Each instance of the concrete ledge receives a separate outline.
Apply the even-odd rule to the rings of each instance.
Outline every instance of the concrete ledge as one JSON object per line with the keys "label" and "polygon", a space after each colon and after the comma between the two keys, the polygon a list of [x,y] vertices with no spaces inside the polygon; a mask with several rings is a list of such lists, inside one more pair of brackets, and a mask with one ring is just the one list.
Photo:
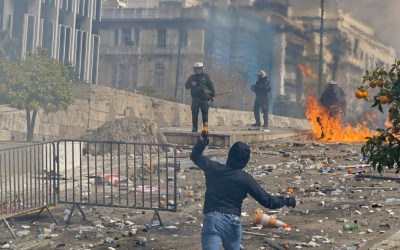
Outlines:
{"label": "concrete ledge", "polygon": [[[225,147],[229,147],[238,141],[242,141],[251,144],[261,143],[279,139],[291,141],[305,139],[308,135],[308,130],[298,130],[286,128],[271,127],[267,129],[257,129],[247,126],[210,126],[209,129],[210,130],[209,134],[210,146]],[[191,127],[185,127],[177,128],[175,127],[165,127],[161,129],[168,143],[179,145],[193,145],[201,135],[200,131],[196,133],[191,132]]]}

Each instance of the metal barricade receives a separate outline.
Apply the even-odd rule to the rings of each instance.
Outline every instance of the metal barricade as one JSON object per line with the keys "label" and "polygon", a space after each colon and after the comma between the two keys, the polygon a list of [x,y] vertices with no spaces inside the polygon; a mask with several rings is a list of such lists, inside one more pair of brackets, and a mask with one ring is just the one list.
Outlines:
{"label": "metal barricade", "polygon": [[58,189],[58,203],[69,204],[73,205],[66,222],[70,221],[74,209],[78,208],[85,220],[87,216],[82,212],[81,205],[88,205],[112,207],[155,210],[151,223],[156,219],[162,224],[158,211],[167,211],[176,212],[177,206],[177,171],[179,167],[176,157],[176,149],[172,145],[162,144],[98,141],[62,140],[57,143],[57,173],[59,177],[57,185]]}
{"label": "metal barricade", "polygon": [[49,206],[56,204],[56,186],[57,178],[55,175],[55,143],[37,143],[35,144],[10,148],[0,150],[0,216],[1,224],[5,223],[12,234],[16,237],[12,231],[7,221],[7,218],[37,210],[39,216],[45,208],[49,212],[56,223],[58,223],[56,219],[51,213]]}

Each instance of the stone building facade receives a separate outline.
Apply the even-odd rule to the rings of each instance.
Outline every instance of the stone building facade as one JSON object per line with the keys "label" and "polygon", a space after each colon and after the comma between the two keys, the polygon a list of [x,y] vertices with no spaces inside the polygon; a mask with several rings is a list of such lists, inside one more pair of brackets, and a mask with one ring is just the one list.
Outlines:
{"label": "stone building facade", "polygon": [[[191,73],[192,62],[204,60],[208,68],[221,64],[230,70],[243,74],[251,84],[254,80],[254,72],[262,68],[268,72],[273,85],[273,97],[284,96],[297,103],[301,102],[307,93],[320,91],[319,68],[320,1],[279,1],[275,0],[257,1],[182,1],[164,1],[160,0],[138,1],[125,0],[127,8],[108,8],[103,10],[103,20],[99,27],[102,39],[100,80],[108,85],[128,90],[150,87],[160,88],[167,97],[173,96],[173,91],[184,91],[175,87],[181,86],[186,76]],[[362,74],[376,65],[388,65],[394,61],[395,50],[376,40],[372,29],[340,10],[337,1],[325,1],[323,59],[321,80],[323,87],[333,78],[343,86],[348,94],[349,112],[363,110],[365,104],[355,101],[352,94],[361,81]],[[334,65],[337,58],[330,48],[330,44],[338,36],[345,38],[347,50]],[[123,40],[128,37],[127,45]],[[257,39],[262,42],[256,44]]]}
{"label": "stone building facade", "polygon": [[9,31],[9,35],[17,41],[17,49],[20,57],[22,57],[28,52],[32,52],[38,47],[46,47],[49,51],[50,56],[64,62],[71,62],[75,67],[76,73],[83,82],[96,83],[98,78],[97,74],[98,70],[99,52],[100,39],[97,33],[93,28],[93,23],[100,21],[101,9],[101,0],[0,0],[0,26],[3,31]]}

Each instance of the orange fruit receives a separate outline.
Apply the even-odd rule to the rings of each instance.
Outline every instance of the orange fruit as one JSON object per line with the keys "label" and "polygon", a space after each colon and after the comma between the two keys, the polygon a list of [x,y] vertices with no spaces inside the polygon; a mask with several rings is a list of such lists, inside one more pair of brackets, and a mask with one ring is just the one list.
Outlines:
{"label": "orange fruit", "polygon": [[381,87],[379,88],[383,87],[384,83],[381,81],[377,81],[376,84],[376,86]]}
{"label": "orange fruit", "polygon": [[359,99],[363,98],[363,91],[359,90],[358,89],[355,93],[355,97]]}
{"label": "orange fruit", "polygon": [[347,172],[348,174],[352,174],[353,172],[353,170],[350,166],[348,169],[347,167]]}
{"label": "orange fruit", "polygon": [[160,202],[159,202],[161,207],[165,206],[166,205],[166,201],[164,200],[160,200]]}
{"label": "orange fruit", "polygon": [[366,98],[368,95],[368,91],[364,91],[366,90],[362,91],[363,98]]}
{"label": "orange fruit", "polygon": [[194,197],[195,195],[194,191],[189,191],[188,194],[189,197]]}
{"label": "orange fruit", "polygon": [[388,96],[380,96],[379,99],[381,104],[386,104],[390,101],[389,100]]}
{"label": "orange fruit", "polygon": [[371,81],[370,80],[369,85],[371,88],[375,88],[377,85],[377,84],[375,81]]}

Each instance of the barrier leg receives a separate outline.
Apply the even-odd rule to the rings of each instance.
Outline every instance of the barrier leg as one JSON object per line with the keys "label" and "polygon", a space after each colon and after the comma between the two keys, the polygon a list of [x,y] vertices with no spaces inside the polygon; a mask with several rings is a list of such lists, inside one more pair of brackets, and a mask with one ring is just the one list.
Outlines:
{"label": "barrier leg", "polygon": [[38,214],[36,216],[31,222],[32,223],[37,220],[40,215],[41,215],[44,210],[44,209],[48,209],[47,210],[57,225],[58,224],[59,224],[58,220],[56,219],[48,207],[49,206],[46,206],[42,207]]}
{"label": "barrier leg", "polygon": [[9,224],[6,219],[3,219],[1,224],[3,224],[3,222],[4,222],[11,233],[15,239],[17,238],[13,231],[12,230]]}
{"label": "barrier leg", "polygon": [[158,212],[158,209],[155,209],[154,212],[153,216],[151,220],[150,225],[149,227],[151,228],[153,224],[156,219],[159,221],[161,227],[163,227],[163,224],[160,216]]}
{"label": "barrier leg", "polygon": [[67,223],[69,224],[74,210],[76,206],[78,208],[83,218],[83,220],[87,220],[86,216],[79,204],[75,203],[74,203],[72,208],[71,209],[70,214],[69,212],[68,218],[66,222]]}

